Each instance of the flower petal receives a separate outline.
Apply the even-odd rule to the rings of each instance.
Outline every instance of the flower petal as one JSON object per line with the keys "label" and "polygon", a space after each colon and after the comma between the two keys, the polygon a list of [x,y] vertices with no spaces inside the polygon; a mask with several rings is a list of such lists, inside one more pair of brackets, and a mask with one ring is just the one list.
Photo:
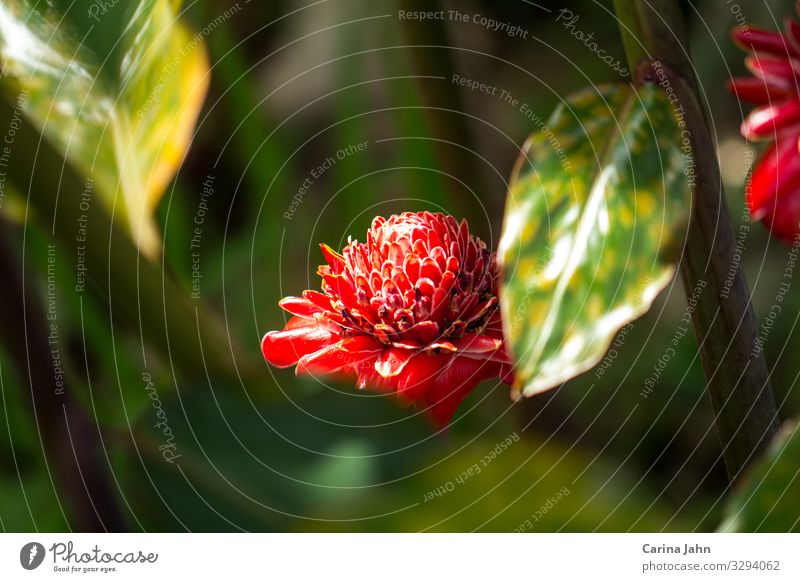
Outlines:
{"label": "flower petal", "polygon": [[342,273],[345,267],[345,261],[343,256],[324,243],[320,245],[323,255],[332,273],[337,274]]}
{"label": "flower petal", "polygon": [[772,83],[790,90],[796,90],[797,86],[797,72],[790,60],[777,58],[765,57],[752,57],[745,60],[746,67],[756,76],[770,83]]}
{"label": "flower petal", "polygon": [[436,425],[444,426],[449,422],[460,403],[480,381],[499,374],[501,364],[444,354],[434,356],[425,354],[421,354],[410,362],[398,383],[397,394],[403,400],[409,402],[423,402],[427,407],[427,411]]}
{"label": "flower petal", "polygon": [[785,83],[778,84],[770,83],[761,78],[753,77],[735,78],[728,82],[728,88],[738,99],[759,105],[763,105],[783,100],[793,95],[793,93]]}
{"label": "flower petal", "polygon": [[793,50],[795,56],[800,55],[800,25],[791,17],[787,15],[784,22],[786,34],[785,37]]}
{"label": "flower petal", "polygon": [[468,334],[461,338],[452,342],[459,352],[468,353],[485,354],[499,350],[502,346],[502,341],[498,339],[489,337],[484,335]]}
{"label": "flower petal", "polygon": [[359,389],[369,389],[380,392],[394,393],[397,388],[398,377],[385,378],[376,371],[374,365],[370,362],[364,362],[358,368],[357,385]]}
{"label": "flower petal", "polygon": [[408,332],[409,334],[416,338],[417,341],[424,345],[427,345],[433,342],[439,335],[439,327],[437,323],[433,321],[421,321],[413,326]]}
{"label": "flower petal", "polygon": [[392,347],[384,350],[380,355],[375,362],[375,369],[378,374],[385,378],[389,378],[397,376],[402,372],[405,367],[417,352],[410,350]]}
{"label": "flower petal", "polygon": [[466,358],[456,358],[438,380],[425,395],[425,401],[435,422],[442,426],[446,426],[463,400],[475,387],[480,382],[498,375],[500,368],[498,364],[473,360]]}
{"label": "flower petal", "polygon": [[311,290],[307,290],[303,292],[302,296],[309,301],[319,306],[324,310],[329,311],[327,310],[333,311],[334,309],[330,298],[326,295],[317,291]]}
{"label": "flower petal", "polygon": [[777,238],[790,245],[797,232],[800,219],[800,155],[796,136],[786,136],[777,140],[775,144],[764,154],[754,172],[749,187],[746,191],[746,199],[752,220],[763,220]]}
{"label": "flower petal", "polygon": [[359,305],[355,292],[355,287],[348,277],[343,274],[320,273],[323,279],[330,287],[339,299],[348,307],[354,307]]}
{"label": "flower petal", "polygon": [[781,33],[752,26],[745,28],[734,29],[732,35],[733,41],[746,50],[763,52],[779,56],[786,58],[790,56],[798,56],[796,49],[786,41],[785,37]]}
{"label": "flower petal", "polygon": [[279,303],[280,307],[286,311],[296,316],[313,319],[314,314],[326,311],[323,308],[303,297],[296,297],[290,296],[282,299]]}
{"label": "flower petal", "polygon": [[747,190],[747,201],[752,220],[760,220],[769,213],[774,213],[778,196],[783,193],[795,191],[800,183],[800,156],[797,150],[797,140],[788,138],[778,139],[774,145],[764,154],[753,173],[750,186]]}
{"label": "flower petal", "polygon": [[361,363],[375,359],[382,349],[378,343],[366,336],[357,336],[352,338],[348,338],[303,357],[299,360],[296,370],[297,374],[323,375],[336,373],[348,369],[356,369]]}
{"label": "flower petal", "polygon": [[504,348],[503,341],[501,338],[495,338],[484,335],[469,334],[454,342],[458,350],[458,355],[469,358],[491,361],[509,365],[513,365],[514,361]]}
{"label": "flower petal", "polygon": [[307,325],[298,325],[303,322],[293,318],[283,331],[275,331],[267,333],[262,340],[262,353],[267,362],[274,366],[282,368],[291,366],[297,363],[299,359],[337,341],[339,336],[327,328],[314,322]]}
{"label": "flower petal", "polygon": [[317,320],[313,318],[309,318],[298,316],[292,316],[287,322],[282,331],[286,331],[302,327],[313,326],[318,324]]}
{"label": "flower petal", "polygon": [[434,350],[439,350],[447,352],[456,352],[458,348],[451,341],[444,340],[434,342],[429,345],[429,349]]}
{"label": "flower petal", "polygon": [[797,129],[800,124],[800,100],[792,100],[780,105],[767,105],[756,109],[750,113],[742,125],[741,134],[748,139],[764,139],[775,138],[776,134],[787,129]]}
{"label": "flower petal", "polygon": [[397,396],[407,403],[412,403],[421,399],[429,389],[452,357],[450,354],[442,355],[432,355],[424,353],[415,358],[407,365],[403,374],[398,380],[397,389]]}

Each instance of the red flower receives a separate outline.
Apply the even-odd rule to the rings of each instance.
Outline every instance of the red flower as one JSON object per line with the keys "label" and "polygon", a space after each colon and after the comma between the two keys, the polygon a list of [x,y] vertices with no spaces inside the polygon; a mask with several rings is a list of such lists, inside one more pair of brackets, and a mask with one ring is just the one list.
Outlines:
{"label": "red flower", "polygon": [[268,363],[281,368],[297,364],[296,372],[316,375],[333,374],[355,378],[358,387],[396,393],[403,401],[423,404],[438,424],[446,425],[465,396],[481,381],[498,376],[510,382],[512,363],[504,348],[497,294],[498,270],[495,255],[490,254],[483,242],[469,234],[466,220],[459,224],[452,216],[423,212],[374,218],[366,243],[350,241],[341,255],[326,245],[320,245],[327,264],[319,267],[322,292],[307,290],[302,297],[285,297],[279,305],[293,316],[282,331],[267,333],[262,341],[262,352]]}
{"label": "red flower", "polygon": [[793,18],[786,16],[784,33],[747,27],[734,30],[733,37],[736,42],[754,54],[745,61],[753,77],[733,79],[728,88],[742,100],[759,105],[747,117],[741,127],[742,136],[750,140],[770,140],[774,141],[758,163],[746,194],[746,199],[752,220],[763,220],[772,233],[784,243],[790,244],[800,232],[800,92],[797,85],[800,74],[800,25]]}

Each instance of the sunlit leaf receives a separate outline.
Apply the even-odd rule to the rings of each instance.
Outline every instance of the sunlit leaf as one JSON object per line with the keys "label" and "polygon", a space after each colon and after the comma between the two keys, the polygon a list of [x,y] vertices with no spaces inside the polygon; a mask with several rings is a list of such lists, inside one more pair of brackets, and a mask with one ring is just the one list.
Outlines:
{"label": "sunlit leaf", "polygon": [[195,35],[177,18],[176,3],[168,0],[145,0],[118,3],[108,10],[127,11],[126,27],[120,32],[118,49],[111,54],[97,55],[87,48],[85,42],[94,27],[106,25],[105,20],[92,24],[81,36],[69,27],[70,21],[54,8],[40,8],[44,3],[33,4],[25,0],[9,0],[0,5],[0,57],[6,84],[11,86],[16,96],[22,93],[26,114],[78,169],[94,180],[95,191],[127,228],[145,253],[152,256],[157,253],[160,239],[153,215],[162,194],[173,177],[190,142],[195,122],[206,93],[208,82],[208,60],[201,36]]}
{"label": "sunlit leaf", "polygon": [[726,509],[726,517],[721,529],[730,532],[800,532],[800,436],[800,424],[785,425],[766,454],[745,477],[745,481],[736,488]]}
{"label": "sunlit leaf", "polygon": [[515,394],[533,395],[555,386],[596,365],[620,328],[646,311],[674,274],[674,261],[686,230],[691,202],[691,157],[683,150],[680,123],[663,90],[651,85],[635,89],[626,85],[606,85],[569,96],[548,121],[535,118],[536,130],[528,141],[512,177],[499,253],[504,275],[501,301],[506,333],[517,362]]}

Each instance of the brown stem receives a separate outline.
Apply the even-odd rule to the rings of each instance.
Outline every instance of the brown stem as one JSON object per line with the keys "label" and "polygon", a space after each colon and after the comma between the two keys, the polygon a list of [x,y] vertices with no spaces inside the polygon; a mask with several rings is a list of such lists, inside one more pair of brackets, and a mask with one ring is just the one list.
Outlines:
{"label": "brown stem", "polygon": [[694,209],[685,250],[679,266],[688,299],[700,285],[703,289],[693,313],[693,325],[698,342],[726,467],[731,481],[735,481],[750,462],[766,448],[778,429],[778,414],[770,384],[768,368],[762,352],[756,349],[757,326],[745,277],[734,258],[735,240],[731,226],[715,148],[699,96],[698,84],[689,54],[680,6],[677,0],[614,0],[627,55],[632,65],[641,69],[643,59],[659,62],[674,73],[672,79],[690,136],[694,158]]}

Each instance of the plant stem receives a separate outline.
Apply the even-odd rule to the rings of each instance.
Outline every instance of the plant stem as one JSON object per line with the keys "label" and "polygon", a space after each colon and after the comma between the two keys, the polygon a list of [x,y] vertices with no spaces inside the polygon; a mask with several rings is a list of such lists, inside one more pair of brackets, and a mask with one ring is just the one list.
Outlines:
{"label": "plant stem", "polygon": [[692,318],[695,333],[699,346],[718,433],[722,443],[724,460],[731,483],[766,447],[778,429],[778,414],[770,385],[768,368],[762,352],[755,349],[757,326],[745,277],[734,257],[735,239],[731,226],[714,143],[710,134],[705,113],[699,99],[698,84],[689,54],[679,0],[614,0],[615,7],[628,59],[635,70],[645,59],[657,60],[676,75],[674,86],[692,144],[695,167],[694,211],[680,268],[687,298],[691,298],[698,286],[702,287]]}

